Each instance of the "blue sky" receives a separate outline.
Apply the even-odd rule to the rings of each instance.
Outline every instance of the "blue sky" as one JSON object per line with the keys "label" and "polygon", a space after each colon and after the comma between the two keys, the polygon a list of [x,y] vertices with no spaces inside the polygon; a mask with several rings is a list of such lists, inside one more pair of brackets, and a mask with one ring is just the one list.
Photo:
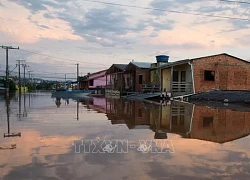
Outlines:
{"label": "blue sky", "polygon": [[[170,56],[170,61],[174,61],[183,59],[203,56],[220,53],[227,53],[237,56],[246,60],[250,60],[249,45],[250,47],[250,21],[235,19],[228,19],[176,13],[172,13],[168,11],[179,11],[187,13],[196,13],[214,16],[226,16],[244,19],[250,19],[250,4],[224,2],[216,0],[206,0],[202,1],[194,0],[130,0],[126,1],[116,0],[102,0],[102,2],[118,3],[120,4],[162,9],[167,11],[157,11],[150,9],[146,10],[137,8],[118,6],[80,0],[0,0],[0,39],[1,45],[5,45],[20,46],[21,50],[14,50],[10,51],[10,69],[14,69],[17,59],[25,59],[35,77],[44,76],[53,76],[64,78],[64,73],[68,73],[68,77],[75,77],[76,63],[80,63],[80,74],[84,75],[88,72],[93,72],[107,68],[114,63],[129,63],[131,60],[149,62],[155,62],[155,56],[161,54],[165,54]],[[5,67],[5,51],[0,49],[0,71],[3,71]],[[33,54],[39,53],[44,55]]]}

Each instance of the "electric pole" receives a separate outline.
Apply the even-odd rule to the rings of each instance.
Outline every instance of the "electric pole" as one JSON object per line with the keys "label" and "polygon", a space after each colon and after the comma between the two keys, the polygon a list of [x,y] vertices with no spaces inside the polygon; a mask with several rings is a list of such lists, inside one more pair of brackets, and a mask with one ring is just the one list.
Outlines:
{"label": "electric pole", "polygon": [[81,89],[79,87],[79,64],[77,62],[76,66],[77,64],[77,90]]}
{"label": "electric pole", "polygon": [[19,81],[18,79],[18,86],[20,92],[21,90],[21,68],[20,70],[21,66],[21,62],[24,60],[17,60],[18,64],[17,63],[18,67],[18,77]]}
{"label": "electric pole", "polygon": [[66,83],[67,74],[65,74],[65,86],[64,84],[65,88],[66,90],[67,88],[67,83],[66,85],[67,81]]}
{"label": "electric pole", "polygon": [[28,71],[29,77],[29,84],[32,84],[31,76],[31,72],[34,72],[30,70]]}
{"label": "electric pole", "polygon": [[25,77],[26,71],[26,67],[30,67],[26,64],[23,64],[24,72],[24,84],[23,82],[24,86],[24,91],[26,90],[26,86],[25,88],[26,82],[26,75]]}
{"label": "electric pole", "polygon": [[6,89],[8,94],[9,90],[9,64],[8,55],[9,49],[19,49],[19,47],[15,48],[11,46],[3,46],[2,44],[1,48],[6,50]]}

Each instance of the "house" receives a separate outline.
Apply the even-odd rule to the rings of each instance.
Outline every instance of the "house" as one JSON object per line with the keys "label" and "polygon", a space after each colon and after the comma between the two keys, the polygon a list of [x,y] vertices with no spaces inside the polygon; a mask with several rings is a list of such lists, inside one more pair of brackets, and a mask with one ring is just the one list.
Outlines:
{"label": "house", "polygon": [[120,96],[120,93],[123,92],[123,91],[125,87],[124,73],[126,66],[127,68],[127,64],[113,64],[106,72],[106,92],[105,90],[106,95],[115,95]]}
{"label": "house", "polygon": [[[79,78],[80,89],[85,89],[98,90],[98,92],[101,88],[103,91],[106,86],[106,79],[110,77],[108,76],[107,78],[106,74],[107,70],[103,70],[93,73],[88,73],[86,76],[80,77]],[[97,93],[100,94],[100,92]]]}
{"label": "house", "polygon": [[143,90],[143,86],[144,84],[148,84],[150,81],[150,71],[151,63],[147,62],[137,62],[131,61],[127,66],[125,70],[125,88],[127,91],[138,92],[142,92]]}
{"label": "house", "polygon": [[152,63],[150,69],[150,81],[151,83],[156,85],[160,85],[160,77],[161,79],[160,72],[160,67],[168,63],[169,59],[169,56],[163,55],[159,55],[157,56],[156,57],[156,61],[157,61],[156,63]]}
{"label": "house", "polygon": [[223,53],[224,54],[213,55],[199,58],[189,59],[173,62],[168,63],[160,67],[161,77],[161,92],[171,92],[172,96],[180,96],[197,93],[213,90],[250,90],[250,63],[242,59]]}

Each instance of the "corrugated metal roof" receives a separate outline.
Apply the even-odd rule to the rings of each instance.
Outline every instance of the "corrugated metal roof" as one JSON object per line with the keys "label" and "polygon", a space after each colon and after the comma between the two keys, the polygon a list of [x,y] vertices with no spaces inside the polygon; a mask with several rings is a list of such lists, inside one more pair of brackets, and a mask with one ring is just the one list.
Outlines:
{"label": "corrugated metal roof", "polygon": [[127,64],[113,64],[114,66],[121,70],[125,70],[125,69],[127,66]]}
{"label": "corrugated metal roof", "polygon": [[250,63],[249,61],[241,59],[237,57],[230,55],[226,53],[223,53],[219,54],[213,55],[201,57],[189,59],[176,61],[174,62],[170,62],[167,64],[162,65],[161,68],[167,68],[178,65],[185,64],[191,61],[196,61],[203,58],[213,57],[223,55],[231,57],[242,61]]}
{"label": "corrugated metal roof", "polygon": [[187,60],[181,60],[173,62],[170,62],[166,64],[161,65],[160,68],[167,68],[172,67],[178,65],[185,64],[191,61],[190,59],[185,59]]}
{"label": "corrugated metal roof", "polygon": [[148,62],[131,62],[131,63],[140,68],[150,68],[152,63]]}

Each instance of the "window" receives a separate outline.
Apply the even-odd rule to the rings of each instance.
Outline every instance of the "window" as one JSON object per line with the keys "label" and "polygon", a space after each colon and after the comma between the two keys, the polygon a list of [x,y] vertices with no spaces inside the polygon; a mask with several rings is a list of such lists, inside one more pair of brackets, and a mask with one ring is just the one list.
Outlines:
{"label": "window", "polygon": [[213,125],[213,117],[203,117],[203,127],[212,127]]}
{"label": "window", "polygon": [[204,73],[204,80],[207,81],[215,81],[215,71],[205,70]]}
{"label": "window", "polygon": [[173,82],[178,82],[179,81],[178,72],[179,71],[173,71]]}
{"label": "window", "polygon": [[185,82],[186,80],[186,71],[181,71],[181,82]]}
{"label": "window", "polygon": [[89,82],[89,86],[93,86],[94,84],[94,80],[90,80]]}
{"label": "window", "polygon": [[139,75],[139,84],[142,84],[143,80],[143,75]]}

